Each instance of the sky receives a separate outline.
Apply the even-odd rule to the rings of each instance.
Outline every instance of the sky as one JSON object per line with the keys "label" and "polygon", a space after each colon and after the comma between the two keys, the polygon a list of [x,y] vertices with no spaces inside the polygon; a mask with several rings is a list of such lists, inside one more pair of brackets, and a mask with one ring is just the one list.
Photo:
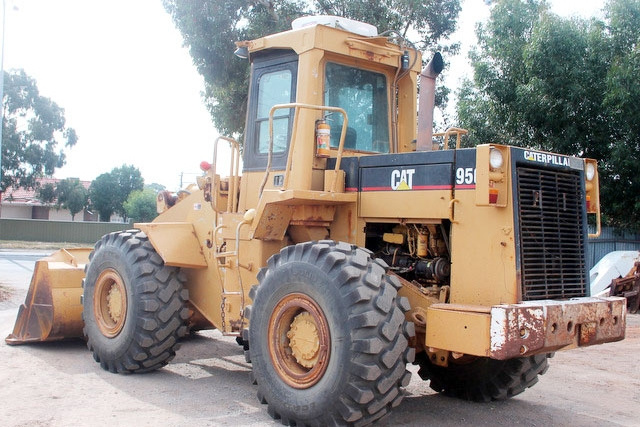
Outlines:
{"label": "sky", "polygon": [[[55,173],[56,178],[76,177],[88,181],[125,164],[139,168],[146,183],[159,183],[174,191],[195,180],[201,160],[211,161],[214,141],[218,135],[202,100],[203,80],[193,65],[188,50],[184,47],[182,38],[160,0],[4,0],[6,7],[4,47],[4,70],[22,69],[37,81],[40,94],[50,98],[65,110],[67,126],[75,129],[79,138],[77,145],[67,151],[67,164]],[[463,0],[458,32],[453,37],[463,42],[463,53],[452,60],[452,69],[459,70],[451,74],[445,84],[455,89],[462,77],[470,73],[466,52],[475,39],[475,23],[488,17],[489,9],[483,0]],[[552,0],[552,10],[563,16],[575,15],[585,17],[596,15],[603,6],[604,0]]]}

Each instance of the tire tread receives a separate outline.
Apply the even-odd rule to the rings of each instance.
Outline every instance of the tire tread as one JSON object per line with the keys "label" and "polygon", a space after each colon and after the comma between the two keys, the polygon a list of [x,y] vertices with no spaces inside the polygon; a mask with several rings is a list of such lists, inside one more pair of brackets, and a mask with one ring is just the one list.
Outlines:
{"label": "tire tread", "polygon": [[[175,355],[179,339],[187,333],[186,320],[190,314],[185,305],[189,294],[183,287],[185,277],[178,268],[165,266],[146,235],[140,230],[128,230],[110,233],[98,241],[90,255],[90,262],[84,269],[88,273],[92,270],[91,261],[104,250],[109,249],[117,250],[121,259],[128,265],[131,272],[131,283],[134,299],[130,304],[138,304],[137,318],[124,320],[135,322],[128,345],[118,356],[111,356],[110,341],[99,335],[93,316],[86,314],[92,312],[92,301],[84,297],[83,319],[85,323],[84,332],[89,350],[93,353],[94,358],[107,371],[121,373],[137,373],[151,371],[165,366]],[[86,284],[86,277],[83,284],[85,294],[94,284]]]}
{"label": "tire tread", "polygon": [[[406,369],[406,364],[412,361],[416,350],[408,347],[408,342],[415,334],[413,326],[406,321],[404,314],[409,308],[408,300],[397,296],[400,281],[386,274],[387,264],[373,258],[371,252],[347,243],[324,240],[317,242],[307,242],[284,248],[268,260],[267,265],[257,274],[260,285],[252,287],[250,294],[253,304],[250,311],[254,316],[263,298],[261,285],[274,269],[289,263],[309,262],[326,272],[343,301],[349,306],[349,318],[343,320],[349,323],[352,355],[349,367],[349,381],[320,419],[306,419],[268,401],[269,385],[257,380],[259,401],[268,405],[268,413],[286,425],[366,425],[384,417],[402,400],[403,388],[408,384],[411,374]],[[255,373],[256,361],[250,341],[246,359],[253,361]],[[252,338],[251,326],[242,339]],[[257,374],[251,377],[256,380]]]}

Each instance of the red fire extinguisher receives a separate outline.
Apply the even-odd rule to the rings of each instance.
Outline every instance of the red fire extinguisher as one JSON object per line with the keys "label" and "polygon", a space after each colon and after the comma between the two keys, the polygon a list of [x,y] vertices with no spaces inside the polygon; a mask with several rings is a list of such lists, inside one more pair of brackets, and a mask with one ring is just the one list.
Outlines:
{"label": "red fire extinguisher", "polygon": [[324,120],[318,120],[316,123],[316,156],[323,158],[330,156],[330,125]]}

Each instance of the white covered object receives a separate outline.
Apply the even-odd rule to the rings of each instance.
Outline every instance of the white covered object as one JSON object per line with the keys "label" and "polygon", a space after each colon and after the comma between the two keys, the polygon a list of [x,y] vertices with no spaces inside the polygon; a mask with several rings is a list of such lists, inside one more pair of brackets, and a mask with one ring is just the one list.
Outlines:
{"label": "white covered object", "polygon": [[590,271],[590,285],[592,297],[604,296],[608,296],[610,292],[610,285],[612,280],[626,276],[634,266],[635,262],[640,260],[640,251],[613,251],[604,256]]}
{"label": "white covered object", "polygon": [[323,25],[341,29],[358,34],[359,35],[372,37],[378,35],[377,28],[373,25],[358,21],[342,17],[327,15],[320,15],[318,16],[308,16],[295,19],[292,23],[292,27],[294,30],[310,26],[319,25]]}

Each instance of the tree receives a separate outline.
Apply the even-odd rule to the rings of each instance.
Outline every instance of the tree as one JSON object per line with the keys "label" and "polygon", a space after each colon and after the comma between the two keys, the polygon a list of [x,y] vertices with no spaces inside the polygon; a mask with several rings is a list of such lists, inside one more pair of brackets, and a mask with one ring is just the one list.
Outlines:
{"label": "tree", "polygon": [[63,109],[50,99],[40,95],[36,81],[21,70],[4,73],[4,95],[2,101],[3,116],[2,127],[2,150],[1,154],[2,176],[0,183],[0,192],[9,187],[36,188],[37,178],[53,174],[55,169],[65,165],[65,150],[57,148],[61,144],[68,149],[77,143],[77,136],[74,129],[66,127]]}
{"label": "tree", "polygon": [[640,203],[637,196],[640,192],[640,129],[637,108],[640,91],[636,85],[640,75],[637,29],[640,25],[640,0],[610,0],[606,5],[607,21],[598,20],[564,19],[549,12],[547,2],[540,0],[501,0],[493,6],[489,22],[477,29],[478,48],[470,54],[475,73],[473,82],[466,82],[459,93],[458,122],[471,131],[469,140],[472,144],[493,142],[530,147],[567,154],[599,159],[603,213],[610,224],[635,229],[640,228]]}
{"label": "tree", "polygon": [[163,191],[167,188],[164,185],[156,183],[152,183],[144,186],[145,190],[148,189],[153,191],[156,193],[162,191]]}
{"label": "tree", "polygon": [[51,183],[47,183],[39,187],[37,191],[37,196],[39,200],[45,203],[53,203],[56,199],[56,191],[55,186]]}
{"label": "tree", "polygon": [[156,192],[151,189],[146,188],[143,190],[137,190],[132,192],[124,204],[124,208],[128,217],[132,219],[136,222],[151,222],[157,215]]}
{"label": "tree", "polygon": [[638,104],[640,100],[640,56],[638,30],[640,26],[640,1],[611,1],[607,10],[608,25],[606,29],[611,35],[613,59],[607,74],[605,99],[604,104],[612,121],[612,140],[615,144],[613,147],[605,181],[606,189],[603,193],[603,201],[612,215],[612,223],[621,227],[638,230],[640,226],[640,118],[638,112]]}
{"label": "tree", "polygon": [[88,203],[88,190],[83,185],[78,178],[68,178],[59,182],[56,187],[57,205],[70,211],[72,217],[72,221],[74,221],[75,215],[87,207]]}
{"label": "tree", "polygon": [[[183,35],[185,45],[189,47],[193,61],[205,81],[205,102],[211,114],[215,126],[221,134],[238,135],[243,133],[248,90],[249,63],[233,56],[235,41],[248,40],[289,29],[292,20],[301,16],[315,13],[332,14],[365,21],[378,27],[379,31],[395,30],[405,34],[418,34],[420,39],[415,42],[420,49],[448,48],[454,51],[457,45],[437,46],[440,42],[455,30],[457,17],[460,10],[460,0],[438,0],[427,2],[411,0],[388,0],[384,2],[365,0],[316,0],[311,2],[299,0],[236,0],[222,1],[200,0],[189,1],[163,0],[165,8],[171,15],[176,26]],[[447,95],[441,91],[441,98]]]}
{"label": "tree", "polygon": [[119,168],[115,168],[110,172],[115,177],[117,184],[116,196],[114,210],[126,221],[128,215],[127,214],[124,205],[129,196],[134,191],[144,189],[144,181],[139,170],[132,165],[123,165]]}
{"label": "tree", "polygon": [[117,213],[126,221],[127,215],[124,205],[130,193],[136,190],[142,190],[144,186],[144,181],[138,169],[132,165],[124,165],[118,168],[114,168],[111,172],[99,175],[91,184],[89,190],[89,196],[92,208],[98,212],[101,221],[109,221],[112,214]]}
{"label": "tree", "polygon": [[91,184],[89,188],[89,193],[90,205],[92,209],[98,212],[100,221],[109,222],[112,215],[115,211],[117,182],[114,176],[110,173],[103,173],[96,178]]}

